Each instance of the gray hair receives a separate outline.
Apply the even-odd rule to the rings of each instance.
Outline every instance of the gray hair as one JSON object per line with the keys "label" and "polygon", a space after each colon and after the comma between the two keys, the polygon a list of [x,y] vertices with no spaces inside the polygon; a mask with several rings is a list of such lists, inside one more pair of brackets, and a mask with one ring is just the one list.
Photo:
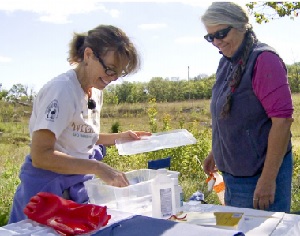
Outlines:
{"label": "gray hair", "polygon": [[249,22],[249,18],[248,13],[244,8],[237,4],[232,2],[213,2],[208,8],[204,14],[202,15],[201,20],[205,26],[213,26],[222,24],[229,25],[239,30],[244,31],[252,28],[251,24]]}
{"label": "gray hair", "polygon": [[230,89],[227,95],[227,99],[225,103],[221,112],[221,117],[225,118],[230,115],[230,112],[233,98],[232,93],[240,84],[243,74],[245,70],[248,59],[254,44],[258,41],[254,32],[253,31],[252,26],[249,22],[249,17],[247,11],[243,8],[235,3],[231,2],[213,2],[208,8],[204,14],[201,18],[201,20],[205,26],[225,25],[229,25],[235,28],[240,31],[245,32],[245,45],[241,55],[240,56],[238,65],[234,69],[232,78],[231,78],[229,83]]}

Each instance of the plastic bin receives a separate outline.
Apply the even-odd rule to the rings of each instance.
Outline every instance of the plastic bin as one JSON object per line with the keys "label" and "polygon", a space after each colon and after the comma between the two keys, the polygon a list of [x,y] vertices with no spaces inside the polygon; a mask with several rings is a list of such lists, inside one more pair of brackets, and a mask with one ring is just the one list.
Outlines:
{"label": "plastic bin", "polygon": [[[152,198],[151,183],[153,179],[157,174],[157,170],[147,169],[141,169],[130,171],[125,173],[130,185],[126,187],[116,187],[104,184],[99,178],[97,178],[84,182],[88,194],[90,203],[98,205],[105,206],[104,205],[111,209],[117,209],[128,212],[136,213],[140,211],[144,211],[151,210],[152,202]],[[167,174],[172,178],[178,178],[179,172],[167,170]]]}

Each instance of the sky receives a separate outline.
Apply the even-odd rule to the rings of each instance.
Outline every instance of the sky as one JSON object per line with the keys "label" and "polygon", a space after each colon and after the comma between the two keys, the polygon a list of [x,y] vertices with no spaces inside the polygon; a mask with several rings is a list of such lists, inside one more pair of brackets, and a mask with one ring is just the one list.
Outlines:
{"label": "sky", "polygon": [[[209,1],[192,0],[178,1],[169,1],[165,0],[148,2],[140,1],[66,0],[0,0],[0,83],[3,89],[9,90],[15,84],[23,84],[37,92],[45,83],[54,77],[72,68],[67,61],[69,44],[74,32],[85,32],[101,24],[110,24],[121,28],[130,38],[136,46],[142,59],[141,70],[134,75],[125,77],[125,81],[133,81],[148,82],[153,77],[174,78],[185,79],[192,78],[200,74],[210,75],[215,73],[220,56],[217,49],[202,37],[207,33],[201,22],[200,18],[210,3]],[[276,49],[287,65],[300,61],[300,17],[293,20],[287,17],[270,21],[266,24],[257,24],[252,16],[250,21],[259,40],[272,46]],[[238,1],[244,5],[244,1]]]}

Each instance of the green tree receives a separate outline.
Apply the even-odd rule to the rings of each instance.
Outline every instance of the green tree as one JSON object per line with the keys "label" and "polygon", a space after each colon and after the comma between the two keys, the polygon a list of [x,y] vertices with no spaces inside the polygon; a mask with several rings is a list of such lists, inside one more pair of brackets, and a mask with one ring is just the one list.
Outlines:
{"label": "green tree", "polygon": [[262,23],[267,23],[271,18],[271,20],[276,19],[281,17],[290,16],[291,19],[294,19],[294,17],[298,17],[298,15],[300,11],[300,2],[251,2],[245,5],[250,10],[250,14],[253,14],[255,18],[257,23],[261,24]]}
{"label": "green tree", "polygon": [[8,93],[8,91],[7,90],[4,90],[0,91],[0,100],[5,99],[7,97]]}
{"label": "green tree", "polygon": [[121,84],[116,85],[116,95],[117,93],[119,103],[126,102],[130,103],[134,103],[134,101],[132,95],[131,95],[134,84],[126,81]]}
{"label": "green tree", "polygon": [[36,95],[36,94],[33,88],[29,88],[28,85],[18,84],[14,84],[10,90],[9,90],[7,95],[6,98],[7,101],[20,102],[32,102],[32,101]]}
{"label": "green tree", "polygon": [[155,98],[157,102],[168,102],[168,98],[169,88],[170,81],[166,80],[161,77],[153,77],[148,84],[148,87],[151,98]]}
{"label": "green tree", "polygon": [[145,84],[139,82],[135,82],[130,84],[132,84],[130,91],[130,94],[128,95],[127,100],[133,103],[143,102],[147,102],[147,96],[145,96],[143,92]]}
{"label": "green tree", "polygon": [[288,74],[288,78],[292,93],[299,93],[300,91],[300,62],[298,62],[291,65],[287,65]]}
{"label": "green tree", "polygon": [[21,84],[14,84],[10,90],[8,91],[7,100],[10,101],[16,101],[21,100],[22,97],[25,96],[27,97],[28,95],[28,91],[27,93],[28,87],[28,86]]}
{"label": "green tree", "polygon": [[184,96],[186,89],[185,91],[186,83],[188,82],[181,80],[179,81],[170,81],[170,89],[168,101],[171,102],[178,101],[182,101],[186,98]]}

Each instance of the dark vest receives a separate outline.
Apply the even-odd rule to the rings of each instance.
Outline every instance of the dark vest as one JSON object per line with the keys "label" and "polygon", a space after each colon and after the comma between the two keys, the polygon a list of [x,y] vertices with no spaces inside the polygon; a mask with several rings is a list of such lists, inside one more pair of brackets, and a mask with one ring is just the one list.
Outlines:
{"label": "dark vest", "polygon": [[[223,56],[220,61],[216,76],[216,82],[212,91],[211,109],[212,119],[212,133],[213,137],[212,146],[213,153],[218,170],[226,172],[235,176],[254,176],[262,171],[267,151],[268,137],[270,129],[272,124],[260,102],[254,93],[252,85],[252,74],[258,55],[263,52],[268,51],[277,54],[275,50],[266,44],[257,43],[253,48],[248,60],[244,74],[239,85],[232,94],[232,101],[231,110],[229,116],[224,118],[221,117],[222,108],[226,101],[226,97],[230,88],[228,84],[234,70],[237,65],[237,60],[234,58],[239,58],[238,54],[242,52],[243,45],[238,51],[233,58],[229,59]],[[291,150],[291,140],[289,143],[288,150]]]}

